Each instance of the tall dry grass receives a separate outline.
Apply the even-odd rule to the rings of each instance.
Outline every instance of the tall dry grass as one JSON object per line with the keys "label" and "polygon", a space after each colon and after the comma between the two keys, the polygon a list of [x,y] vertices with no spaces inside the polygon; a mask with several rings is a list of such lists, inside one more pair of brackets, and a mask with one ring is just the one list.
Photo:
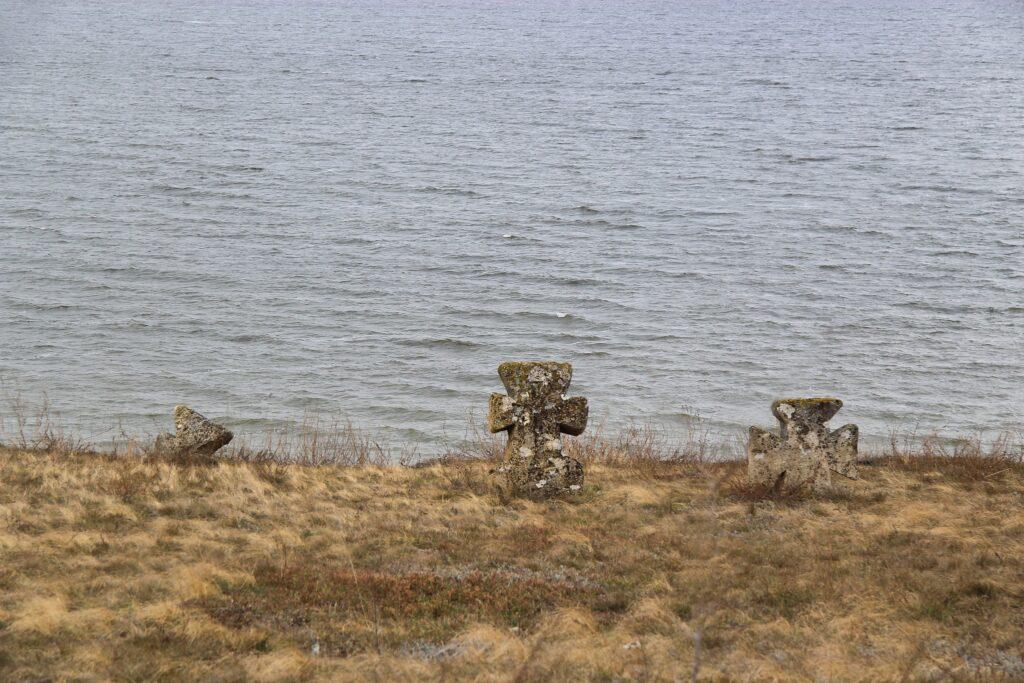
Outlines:
{"label": "tall dry grass", "polygon": [[[497,464],[503,459],[506,433],[492,434],[470,413],[461,438],[443,437],[439,445],[428,450],[419,444],[395,443],[356,426],[343,416],[306,412],[295,425],[269,430],[261,434],[241,434],[217,455],[221,459],[250,463],[269,470],[289,465],[358,467],[421,466],[478,462]],[[612,432],[600,421],[578,437],[563,437],[564,452],[587,466],[600,465],[625,469],[646,476],[674,476],[684,472],[697,473],[714,463],[745,460],[744,446],[734,438],[715,434],[698,414],[686,420],[681,430],[646,424],[631,424]],[[949,437],[935,433],[919,434],[916,430],[893,427],[884,446],[862,449],[862,461],[918,473],[939,467],[948,474],[967,481],[980,481],[1024,466],[1024,431],[1006,431],[989,438],[982,434]],[[112,456],[164,459],[169,456],[154,451],[152,438],[129,435],[118,425],[112,432],[116,435],[100,447],[66,431],[46,394],[33,405],[17,393],[5,392],[0,401],[0,443],[22,450],[67,454],[103,454]]]}
{"label": "tall dry grass", "polygon": [[[701,466],[722,458],[728,441],[714,441],[710,428],[699,418],[692,418],[686,422],[682,431],[677,434],[662,426],[630,424],[610,435],[603,422],[592,424],[584,434],[575,437],[563,436],[563,452],[586,466],[597,464],[620,467],[652,473],[673,466]],[[457,441],[446,441],[441,456],[428,462],[451,462],[473,461],[497,464],[503,459],[507,435],[503,433],[491,434],[470,415],[464,437]]]}
{"label": "tall dry grass", "polygon": [[72,452],[80,450],[92,450],[84,441],[66,434],[57,421],[48,396],[44,394],[36,407],[31,406],[20,393],[7,393],[0,401],[0,441],[23,450]]}
{"label": "tall dry grass", "polygon": [[407,444],[392,444],[388,440],[375,437],[369,432],[355,427],[349,420],[339,417],[326,417],[318,413],[306,413],[296,426],[269,431],[260,437],[241,436],[222,451],[224,457],[245,462],[272,462],[316,467],[329,465],[349,467],[399,465],[408,465],[416,460],[418,446]]}
{"label": "tall dry grass", "polygon": [[113,457],[0,448],[0,680],[230,680],[297,681],[361,680],[624,681],[725,680],[1015,680],[1024,675],[1020,604],[1024,566],[1024,475],[1012,470],[992,475],[981,488],[936,469],[915,471],[875,462],[844,496],[809,497],[786,505],[733,499],[714,484],[737,463],[647,469],[649,464],[675,461],[678,443],[639,435],[596,441],[583,494],[570,500],[506,500],[488,486],[490,462],[468,459],[419,467],[274,464],[281,477],[265,476],[260,462],[226,458],[201,467],[141,456]]}
{"label": "tall dry grass", "polygon": [[934,433],[918,436],[915,432],[894,428],[890,433],[888,444],[883,449],[876,461],[894,469],[918,473],[941,470],[945,476],[953,477],[964,482],[982,482],[1007,472],[1024,472],[1024,432],[1003,431],[987,439],[982,434],[954,437],[945,437]]}

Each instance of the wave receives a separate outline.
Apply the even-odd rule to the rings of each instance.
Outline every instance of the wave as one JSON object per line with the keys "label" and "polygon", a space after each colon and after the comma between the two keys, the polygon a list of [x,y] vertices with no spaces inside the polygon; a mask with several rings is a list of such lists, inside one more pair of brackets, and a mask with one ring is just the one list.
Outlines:
{"label": "wave", "polygon": [[833,155],[805,156],[794,156],[786,155],[788,163],[804,163],[827,162],[838,160],[838,157]]}
{"label": "wave", "polygon": [[748,85],[754,85],[776,87],[787,89],[791,87],[787,82],[766,78],[752,78],[750,79],[744,79],[740,81],[741,84]]}
{"label": "wave", "polygon": [[606,284],[606,283],[600,280],[586,277],[556,276],[553,281],[554,284],[573,287],[578,286],[598,286]]}
{"label": "wave", "polygon": [[525,311],[519,311],[509,314],[513,318],[540,321],[564,321],[569,322],[573,321],[590,322],[588,319],[581,315],[570,313],[566,311],[553,311],[547,312]]}
{"label": "wave", "polygon": [[32,207],[28,208],[19,208],[10,210],[9,214],[14,217],[35,218],[41,218],[47,216],[46,212],[37,208]]}
{"label": "wave", "polygon": [[261,334],[239,334],[236,335],[224,337],[224,340],[235,343],[245,343],[275,341],[275,338],[269,335]]}
{"label": "wave", "polygon": [[439,194],[449,196],[481,197],[482,195],[476,191],[462,188],[452,187],[422,186],[414,190],[418,192]]}
{"label": "wave", "polygon": [[432,348],[465,349],[483,348],[483,344],[465,339],[447,338],[435,338],[431,339],[404,339],[396,342],[399,346]]}
{"label": "wave", "polygon": [[69,311],[83,309],[86,308],[78,305],[66,304],[31,302],[29,301],[13,301],[10,305],[14,310],[35,311]]}
{"label": "wave", "polygon": [[928,256],[964,256],[972,258],[980,256],[978,253],[968,250],[948,249],[950,250],[945,250],[930,252]]}

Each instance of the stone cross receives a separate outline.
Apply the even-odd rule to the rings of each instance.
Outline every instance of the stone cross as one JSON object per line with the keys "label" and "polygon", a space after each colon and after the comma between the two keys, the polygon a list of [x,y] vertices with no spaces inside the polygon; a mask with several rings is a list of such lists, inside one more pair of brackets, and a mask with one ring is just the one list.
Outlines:
{"label": "stone cross", "polygon": [[851,479],[857,479],[856,463],[859,428],[851,423],[831,432],[824,424],[839,411],[843,404],[841,400],[833,398],[780,399],[772,404],[772,411],[780,424],[780,434],[754,427],[750,427],[748,447],[748,477],[751,483],[777,488],[797,488],[809,484],[815,491],[831,486],[830,472],[834,471]]}
{"label": "stone cross", "polygon": [[541,496],[562,492],[579,492],[583,484],[583,467],[578,461],[562,454],[561,434],[578,435],[585,431],[588,415],[587,398],[565,396],[571,381],[572,367],[569,363],[547,362],[506,362],[499,365],[498,372],[508,395],[492,394],[489,405],[488,426],[492,433],[509,431],[504,463],[500,470],[505,473],[511,488],[518,493]]}
{"label": "stone cross", "polygon": [[174,408],[173,415],[177,434],[161,434],[156,438],[155,449],[166,454],[178,456],[192,456],[211,457],[215,452],[233,439],[233,433],[222,426],[212,422],[197,412],[184,405],[179,405]]}

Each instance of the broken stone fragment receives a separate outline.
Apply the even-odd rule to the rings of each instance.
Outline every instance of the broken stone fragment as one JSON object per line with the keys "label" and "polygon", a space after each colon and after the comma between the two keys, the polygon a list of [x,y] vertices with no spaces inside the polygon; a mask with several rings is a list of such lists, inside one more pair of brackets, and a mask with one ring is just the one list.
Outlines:
{"label": "broken stone fragment", "polygon": [[772,404],[772,411],[780,425],[779,435],[757,427],[750,427],[748,446],[748,478],[751,483],[774,488],[796,488],[809,485],[816,491],[832,485],[830,473],[834,472],[853,479],[857,478],[856,468],[858,427],[850,423],[832,432],[825,425],[842,407],[842,401],[834,398],[780,399]]}
{"label": "broken stone fragment", "polygon": [[197,412],[183,405],[177,405],[173,413],[176,430],[174,435],[166,433],[158,436],[155,443],[155,449],[160,452],[177,456],[196,456],[209,457],[233,439],[233,433],[224,427],[209,420]]}
{"label": "broken stone fragment", "polygon": [[506,362],[499,366],[498,371],[508,395],[491,394],[487,427],[493,433],[509,431],[505,454],[505,462],[499,470],[505,475],[511,489],[518,494],[541,497],[559,493],[573,493],[582,490],[584,478],[582,465],[574,459],[562,454],[561,434],[578,435],[585,431],[588,415],[588,404],[585,398],[564,396],[571,382],[572,368],[569,363],[547,362]]}

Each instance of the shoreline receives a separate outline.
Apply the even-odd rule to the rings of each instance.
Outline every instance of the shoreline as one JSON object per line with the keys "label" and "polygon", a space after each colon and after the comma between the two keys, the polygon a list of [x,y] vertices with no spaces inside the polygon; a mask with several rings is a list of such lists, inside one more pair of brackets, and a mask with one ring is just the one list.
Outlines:
{"label": "shoreline", "polygon": [[[433,427],[413,418],[406,424],[401,417],[388,419],[370,418],[366,411],[340,409],[336,410],[300,409],[290,414],[283,412],[290,404],[287,400],[267,410],[268,418],[255,415],[240,417],[257,408],[223,407],[218,400],[197,400],[195,406],[252,445],[305,430],[310,423],[351,426],[370,439],[400,449],[413,449],[433,456],[467,439],[474,426],[484,424],[486,417],[488,391],[480,390],[463,410]],[[143,443],[172,426],[170,415],[175,399],[146,415],[115,411],[109,419],[96,416],[92,411],[80,414],[63,410],[61,402],[45,391],[27,391],[6,386],[0,380],[0,442],[19,419],[18,411],[26,422],[47,422],[57,430],[107,450],[128,439]],[[648,417],[619,416],[600,404],[593,405],[588,432],[599,426],[608,435],[639,427],[654,429],[670,440],[686,440],[695,430],[706,431],[717,451],[728,457],[730,453],[742,455],[749,427],[774,428],[776,423],[770,412],[771,399],[746,403],[749,420],[710,418],[695,406],[683,406],[678,414],[653,413]],[[967,439],[989,443],[1004,434],[1020,435],[1019,441],[1024,442],[1024,416],[1005,419],[993,418],[992,424],[962,429],[942,427],[939,420],[925,421],[894,418],[883,420],[863,420],[864,407],[849,401],[833,422],[859,424],[861,447],[883,451],[895,437],[902,442],[928,440],[950,443]],[[500,382],[486,389],[500,391]],[[569,394],[587,396],[585,389]]]}
{"label": "shoreline", "polygon": [[[450,437],[447,431],[428,442],[391,439],[385,432],[402,428],[365,429],[342,417],[308,412],[302,418],[262,430],[237,429],[239,421],[214,415],[211,419],[233,430],[235,437],[218,455],[228,459],[244,459],[254,453],[272,453],[280,462],[348,464],[368,460],[371,452],[377,461],[397,464],[444,459],[454,454],[491,453],[503,449],[504,434],[488,434],[484,420],[469,415],[459,429],[460,437]],[[657,450],[663,460],[678,457],[703,461],[737,461],[746,459],[747,428],[736,427],[730,434],[716,429],[697,414],[672,427],[659,423],[628,422],[617,428],[607,428],[605,418],[591,423],[580,436],[565,438],[568,450],[630,453],[640,448]],[[58,449],[117,455],[144,451],[151,447],[158,434],[174,427],[170,411],[153,433],[127,433],[119,426],[98,433],[117,435],[101,439],[65,431],[61,413],[54,411],[48,398],[32,407],[17,397],[8,396],[0,410],[0,445],[28,450],[46,450],[56,445]],[[886,457],[922,449],[937,452],[951,452],[965,448],[981,451],[992,448],[1024,455],[1024,427],[962,434],[923,431],[912,425],[903,426],[893,425],[887,435],[860,433],[861,454],[864,459]],[[778,429],[766,408],[766,419],[754,427]]]}
{"label": "shoreline", "polygon": [[[410,465],[454,459],[495,460],[505,447],[505,433],[490,434],[482,423],[469,418],[459,439],[441,438],[436,445],[393,441],[343,421],[314,418],[263,433],[237,433],[232,441],[217,452],[217,459],[229,461],[272,460],[287,464],[310,465]],[[604,459],[628,460],[641,455],[647,459],[706,463],[746,461],[746,431],[727,436],[716,433],[696,419],[684,430],[671,431],[658,424],[631,424],[617,430],[607,430],[603,424],[594,425],[578,436],[564,436],[566,452],[586,462]],[[920,433],[910,428],[903,430],[894,427],[888,437],[861,436],[858,461],[868,461],[919,452],[950,456],[960,451],[1004,453],[1024,458],[1024,428],[975,434]],[[152,449],[160,434],[122,435],[108,440],[92,440],[69,433],[44,418],[21,424],[0,414],[0,448],[112,456],[144,454]],[[778,429],[767,422],[759,427]]]}

